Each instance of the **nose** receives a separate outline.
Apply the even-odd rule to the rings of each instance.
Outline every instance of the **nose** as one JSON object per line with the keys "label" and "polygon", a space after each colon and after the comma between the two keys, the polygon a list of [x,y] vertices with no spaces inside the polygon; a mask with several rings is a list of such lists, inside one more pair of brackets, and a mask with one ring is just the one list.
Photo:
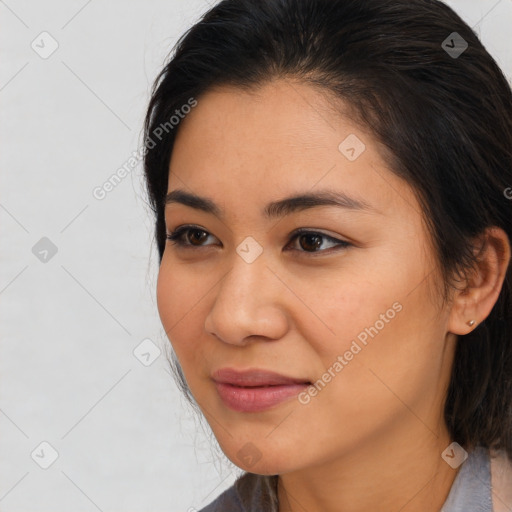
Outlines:
{"label": "nose", "polygon": [[284,305],[286,294],[286,288],[281,281],[266,264],[265,258],[261,256],[251,263],[245,261],[237,255],[231,268],[212,291],[216,295],[212,306],[205,320],[205,326],[206,332],[229,344],[242,346],[257,339],[275,340],[283,337],[287,330],[289,321]]}

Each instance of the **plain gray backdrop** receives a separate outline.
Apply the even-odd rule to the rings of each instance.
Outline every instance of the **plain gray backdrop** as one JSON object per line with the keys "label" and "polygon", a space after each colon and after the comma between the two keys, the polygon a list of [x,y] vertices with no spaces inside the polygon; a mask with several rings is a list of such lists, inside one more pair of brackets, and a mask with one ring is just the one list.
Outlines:
{"label": "plain gray backdrop", "polygon": [[[0,163],[1,167],[0,223],[1,227],[0,304],[1,323],[0,370],[0,512],[188,512],[200,509],[233,483],[240,470],[227,460],[180,395],[171,376],[165,352],[168,343],[156,309],[155,287],[158,269],[157,251],[153,243],[153,223],[143,186],[141,161],[134,161],[134,153],[140,148],[142,123],[151,85],[176,40],[213,3],[202,0],[104,1],[96,0],[0,1],[1,31],[0,101],[2,110]],[[508,77],[512,77],[512,0],[453,0],[448,2],[476,32]],[[122,167],[126,176],[106,193],[97,190]]]}

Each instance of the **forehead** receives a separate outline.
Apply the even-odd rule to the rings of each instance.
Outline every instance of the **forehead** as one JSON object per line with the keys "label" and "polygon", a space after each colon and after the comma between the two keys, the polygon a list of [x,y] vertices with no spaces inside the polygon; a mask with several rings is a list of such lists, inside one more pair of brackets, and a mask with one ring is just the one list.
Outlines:
{"label": "forehead", "polygon": [[314,191],[319,188],[345,192],[348,196],[365,197],[366,202],[383,211],[401,199],[410,203],[414,198],[407,184],[391,173],[381,155],[382,147],[369,132],[338,111],[329,96],[306,84],[278,80],[251,91],[230,87],[216,87],[197,99],[198,104],[180,123],[171,157],[168,191],[186,188],[202,196],[230,197],[240,208],[255,203],[263,204],[295,192]]}
{"label": "forehead", "polygon": [[[316,150],[329,151],[333,157],[339,156],[340,135],[356,132],[369,143],[372,135],[363,131],[362,127],[357,127],[346,117],[340,115],[336,109],[344,103],[338,101],[336,106],[330,96],[316,88],[303,83],[287,81],[283,79],[270,82],[253,89],[245,90],[231,86],[214,87],[198,99],[198,104],[180,124],[176,139],[177,146],[186,138],[198,149],[217,153],[225,148],[237,149],[223,156],[228,157],[256,155],[261,158],[268,154],[294,160],[309,155],[314,158]],[[195,141],[190,140],[193,136],[197,137]]]}

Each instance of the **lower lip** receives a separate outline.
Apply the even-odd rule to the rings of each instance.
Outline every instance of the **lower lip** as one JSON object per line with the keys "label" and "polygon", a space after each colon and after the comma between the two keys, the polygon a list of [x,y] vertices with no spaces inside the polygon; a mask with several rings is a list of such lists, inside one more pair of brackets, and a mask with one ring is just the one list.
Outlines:
{"label": "lower lip", "polygon": [[234,410],[240,412],[258,412],[266,410],[298,394],[310,385],[308,384],[299,384],[281,385],[262,387],[241,387],[219,382],[215,382],[217,390],[221,398],[225,405]]}

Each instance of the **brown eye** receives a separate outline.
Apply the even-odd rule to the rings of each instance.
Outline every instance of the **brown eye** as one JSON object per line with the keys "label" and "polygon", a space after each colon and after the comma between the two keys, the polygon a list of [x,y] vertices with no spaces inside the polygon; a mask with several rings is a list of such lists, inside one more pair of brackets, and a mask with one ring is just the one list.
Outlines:
{"label": "brown eye", "polygon": [[187,238],[194,246],[194,241],[196,241],[200,243],[202,240],[203,242],[205,238],[208,238],[208,234],[204,231],[197,229],[193,229],[191,230],[187,230],[188,235]]}
{"label": "brown eye", "polygon": [[342,240],[339,240],[319,232],[304,230],[300,230],[295,232],[294,236],[292,237],[291,242],[298,240],[301,249],[292,249],[300,252],[311,253],[319,253],[330,252],[329,249],[324,249],[318,250],[326,240],[333,243],[339,247],[334,247],[334,250],[346,248],[352,244]]}
{"label": "brown eye", "polygon": [[311,250],[314,251],[322,245],[322,237],[317,234],[306,234],[298,236],[298,240],[306,242],[299,245],[307,251]]}
{"label": "brown eye", "polygon": [[191,247],[203,247],[204,245],[200,243],[202,242],[210,236],[208,232],[199,228],[195,227],[181,227],[176,230],[172,233],[166,235],[167,239],[175,243],[176,245],[181,246],[186,248]]}

